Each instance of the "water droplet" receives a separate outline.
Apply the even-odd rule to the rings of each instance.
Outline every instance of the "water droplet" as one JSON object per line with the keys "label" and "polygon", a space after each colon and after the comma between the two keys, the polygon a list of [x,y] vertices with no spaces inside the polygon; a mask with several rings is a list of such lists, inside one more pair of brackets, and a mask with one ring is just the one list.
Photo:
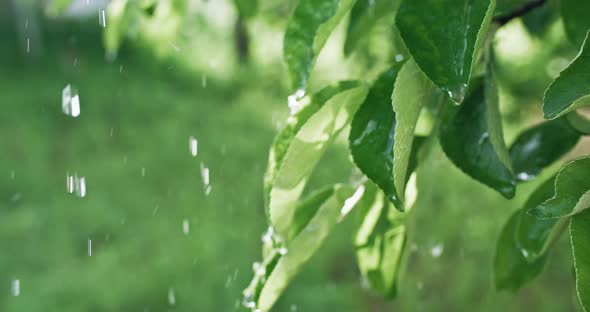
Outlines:
{"label": "water droplet", "polygon": [[11,283],[11,294],[16,297],[20,295],[20,280],[18,279],[13,279]]}
{"label": "water droplet", "polygon": [[528,259],[530,256],[529,252],[524,248],[521,248],[520,250],[523,256]]}
{"label": "water droplet", "polygon": [[399,63],[400,62],[404,60],[404,55],[402,54],[396,54],[395,57],[395,61]]}
{"label": "water droplet", "polygon": [[355,206],[361,198],[364,193],[365,189],[364,185],[360,185],[356,190],[353,195],[346,199],[343,206],[341,210],[341,214],[340,219],[341,219],[349,213]]}
{"label": "water droplet", "polygon": [[297,311],[297,306],[295,304],[291,304],[290,309],[290,311]]}
{"label": "water droplet", "polygon": [[142,167],[141,170],[141,176],[144,177],[146,176],[146,171],[145,167]]}
{"label": "water droplet", "polygon": [[454,103],[454,104],[459,105],[463,102],[465,94],[465,92],[467,88],[467,84],[458,84],[460,85],[456,88],[452,90],[451,89],[447,90],[447,92],[450,98]]}
{"label": "water droplet", "polygon": [[99,9],[99,25],[103,27],[104,29],[106,26],[106,14],[105,9]]}
{"label": "water droplet", "polygon": [[87,247],[88,251],[88,256],[91,257],[92,255],[92,240],[90,239],[88,239],[88,243]]}
{"label": "water droplet", "polygon": [[479,139],[478,142],[479,145],[483,144],[483,143],[489,139],[489,134],[487,131],[483,133]]}
{"label": "water droplet", "polygon": [[521,172],[517,174],[517,179],[520,181],[528,181],[534,178],[535,176],[535,175],[527,173],[528,172]]}
{"label": "water droplet", "polygon": [[183,234],[188,235],[190,230],[190,224],[188,219],[184,219],[182,223]]}
{"label": "water droplet", "polygon": [[27,53],[30,53],[30,38],[27,38],[27,47],[26,49]]}
{"label": "water droplet", "polygon": [[202,181],[204,187],[205,193],[205,195],[209,195],[210,191],[211,193],[210,178],[210,171],[208,167],[206,167],[201,161],[200,165]]}
{"label": "water droplet", "polygon": [[305,96],[305,91],[302,89],[298,89],[295,93],[289,96],[288,97],[288,106],[290,110],[291,115],[295,114],[300,110],[302,109],[303,105],[300,100]]}
{"label": "water droplet", "polygon": [[280,247],[278,250],[279,254],[282,255],[286,255],[288,251],[289,250],[285,247]]}
{"label": "water droplet", "polygon": [[192,136],[190,136],[189,139],[189,148],[190,152],[193,157],[196,157],[198,153],[198,140]]}
{"label": "water droplet", "polygon": [[174,306],[176,303],[176,301],[175,292],[173,288],[169,288],[168,293],[168,302],[170,306]]}
{"label": "water droplet", "polygon": [[244,297],[242,303],[243,306],[250,309],[256,309],[256,303],[254,302],[253,295],[251,292],[244,292]]}
{"label": "water droplet", "polygon": [[254,262],[252,266],[253,271],[255,275],[259,276],[263,276],[266,274],[266,270],[263,264],[259,262]]}
{"label": "water droplet", "polygon": [[66,178],[66,184],[67,192],[71,194],[75,193],[78,197],[82,198],[86,196],[86,186],[85,177],[79,177],[77,174],[71,175],[68,174]]}
{"label": "water droplet", "polygon": [[444,250],[444,246],[442,243],[436,245],[431,248],[431,255],[433,258],[437,258],[441,256]]}
{"label": "water droplet", "polygon": [[10,176],[11,179],[14,180],[16,176],[15,173],[14,169],[13,171],[12,169]]}
{"label": "water droplet", "polygon": [[62,112],[68,116],[77,117],[80,115],[80,105],[79,96],[74,88],[69,84],[62,90]]}

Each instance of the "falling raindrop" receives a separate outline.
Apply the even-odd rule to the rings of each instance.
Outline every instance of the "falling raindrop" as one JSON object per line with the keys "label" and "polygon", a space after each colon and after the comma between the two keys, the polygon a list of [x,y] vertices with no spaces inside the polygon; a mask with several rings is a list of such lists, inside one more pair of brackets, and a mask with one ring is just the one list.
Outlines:
{"label": "falling raindrop", "polygon": [[77,117],[80,115],[80,107],[79,96],[74,88],[69,84],[62,90],[62,112],[68,116]]}
{"label": "falling raindrop", "polygon": [[190,152],[193,157],[196,157],[198,153],[198,141],[195,137],[191,136],[189,138],[189,146]]}
{"label": "falling raindrop", "polygon": [[433,258],[437,258],[441,256],[444,250],[444,247],[442,243],[436,245],[431,248],[431,255]]}
{"label": "falling raindrop", "polygon": [[66,177],[66,186],[67,192],[71,194],[75,193],[78,197],[82,198],[86,196],[86,186],[85,177],[79,177],[77,174],[71,175],[68,174]]}
{"label": "falling raindrop", "polygon": [[188,219],[184,219],[182,223],[183,234],[188,235],[190,230],[190,224]]}
{"label": "falling raindrop", "polygon": [[201,82],[202,88],[206,88],[207,86],[207,76],[203,74],[201,77]]}
{"label": "falling raindrop", "polygon": [[173,288],[169,288],[168,293],[168,302],[170,306],[174,306],[176,304],[176,300],[175,293]]}
{"label": "falling raindrop", "polygon": [[202,181],[204,187],[205,193],[207,196],[209,194],[211,190],[210,181],[210,177],[209,168],[207,167],[201,162],[200,165]]}
{"label": "falling raindrop", "polygon": [[106,26],[106,14],[105,9],[99,9],[99,25],[103,27],[104,29]]}
{"label": "falling raindrop", "polygon": [[20,295],[20,280],[18,279],[13,279],[11,283],[11,290],[12,296],[14,296],[16,297]]}
{"label": "falling raindrop", "polygon": [[144,177],[146,176],[146,171],[145,167],[142,167],[141,170],[141,176]]}
{"label": "falling raindrop", "polygon": [[288,106],[290,110],[291,115],[296,114],[303,106],[303,105],[300,100],[305,96],[305,91],[302,89],[298,89],[295,93],[289,96],[288,97]]}
{"label": "falling raindrop", "polygon": [[290,309],[290,311],[297,311],[297,306],[295,304],[291,304]]}
{"label": "falling raindrop", "polygon": [[30,53],[30,38],[27,38],[27,49],[26,47],[27,53]]}
{"label": "falling raindrop", "polygon": [[91,257],[92,255],[92,240],[90,239],[88,239],[88,247],[87,245],[88,251],[88,256]]}
{"label": "falling raindrop", "polygon": [[483,143],[489,139],[489,134],[488,132],[484,132],[479,139],[478,142],[479,145],[483,144]]}
{"label": "falling raindrop", "polygon": [[10,177],[13,181],[15,179],[16,175],[15,176],[15,171],[13,170],[12,169]]}
{"label": "falling raindrop", "polygon": [[152,213],[152,215],[155,215],[158,209],[159,209],[159,205],[156,205]]}

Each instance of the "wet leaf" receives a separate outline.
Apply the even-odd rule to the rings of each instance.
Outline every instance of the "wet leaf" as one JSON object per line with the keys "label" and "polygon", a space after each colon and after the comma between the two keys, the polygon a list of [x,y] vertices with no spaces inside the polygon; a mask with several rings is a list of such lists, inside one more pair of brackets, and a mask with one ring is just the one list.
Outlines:
{"label": "wet leaf", "polygon": [[365,191],[364,202],[359,203],[358,212],[359,219],[357,232],[354,240],[359,268],[364,277],[368,280],[373,290],[387,298],[392,298],[397,294],[400,264],[405,246],[406,238],[405,215],[397,210],[385,197],[382,193],[373,186],[372,191]]}
{"label": "wet leaf", "polygon": [[561,116],[576,109],[590,105],[590,40],[586,39],[578,55],[568,67],[560,73],[560,75],[554,80],[546,91],[544,97],[544,106],[543,104],[544,117],[548,119],[553,119]]}
{"label": "wet leaf", "polygon": [[536,1],[534,0],[496,0],[496,7],[494,12],[494,16],[502,16],[507,15],[521,8],[531,2]]}
{"label": "wet leaf", "polygon": [[574,147],[579,140],[580,135],[568,122],[564,117],[558,119],[542,123],[526,130],[520,134],[510,148],[509,152],[515,175],[519,181],[528,181],[540,174],[542,170],[560,158]]}
{"label": "wet leaf", "polygon": [[590,311],[590,240],[588,239],[590,236],[590,209],[572,217],[570,227],[570,234],[574,260],[574,264],[576,276],[576,289],[580,303],[584,311]]}
{"label": "wet leaf", "polygon": [[344,47],[345,56],[351,54],[356,47],[360,44],[368,37],[370,32],[381,19],[387,16],[391,16],[392,22],[395,12],[400,4],[401,0],[357,0],[352,9],[345,42]]}
{"label": "wet leaf", "polygon": [[[332,195],[323,201],[315,213],[301,229],[293,239],[286,243],[286,247],[287,251],[284,255],[280,255],[275,265],[263,284],[256,302],[256,307],[262,311],[268,311],[276,301],[292,279],[301,269],[302,267],[311,257],[320,246],[336,224],[341,214],[341,210],[345,204],[346,200],[353,195],[354,190],[348,187],[334,185]],[[318,203],[317,198],[313,201]]]}
{"label": "wet leaf", "polygon": [[293,90],[305,90],[307,85],[308,79],[317,57],[329,36],[345,14],[350,10],[355,0],[327,0],[323,1],[311,0],[300,0],[296,8],[287,25],[284,39],[283,56],[288,68]]}
{"label": "wet leaf", "polygon": [[450,0],[446,1],[434,0],[422,0],[420,1],[403,1],[398,11],[396,23],[400,33],[410,53],[424,73],[456,103],[461,103],[468,86],[473,65],[478,57],[479,51],[492,18],[495,4],[495,0]]}
{"label": "wet leaf", "polygon": [[507,198],[512,198],[515,193],[516,180],[512,172],[509,155],[504,142],[501,119],[498,106],[497,90],[491,72],[486,79],[478,78],[474,80],[464,102],[461,107],[447,105],[444,119],[439,136],[441,145],[445,153],[454,164],[468,175],[480,182],[494,189]]}
{"label": "wet leaf", "polygon": [[570,162],[563,167],[557,175],[555,183],[555,196],[548,200],[531,209],[529,213],[539,218],[558,218],[577,214],[590,207],[590,157],[583,157]]}
{"label": "wet leaf", "polygon": [[561,233],[557,226],[560,221],[556,219],[552,220],[541,220],[527,214],[528,210],[554,195],[552,178],[541,185],[529,198],[523,207],[514,213],[503,228],[496,249],[494,264],[494,281],[497,290],[504,290],[515,291],[540,274],[547,260],[547,250],[550,243]]}
{"label": "wet leaf", "polygon": [[590,29],[590,20],[588,17],[588,12],[590,12],[590,2],[585,0],[561,0],[560,2],[561,14],[565,30],[571,42],[572,42],[578,47],[582,45],[589,29]]}
{"label": "wet leaf", "polygon": [[287,236],[295,214],[295,205],[305,186],[315,166],[333,140],[348,123],[366,96],[367,88],[363,83],[348,81],[325,88],[313,95],[302,99],[302,109],[297,113],[289,117],[286,128],[279,133],[271,149],[268,168],[265,178],[265,191],[270,222],[278,234],[283,237]]}

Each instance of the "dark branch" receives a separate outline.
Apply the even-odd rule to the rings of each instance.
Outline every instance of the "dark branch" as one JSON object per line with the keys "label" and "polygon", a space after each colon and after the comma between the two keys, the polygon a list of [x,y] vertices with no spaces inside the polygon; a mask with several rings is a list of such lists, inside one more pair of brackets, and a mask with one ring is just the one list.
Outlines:
{"label": "dark branch", "polygon": [[501,26],[507,23],[511,20],[515,18],[521,17],[527,14],[531,11],[545,4],[546,0],[535,0],[524,5],[520,8],[512,12],[505,15],[499,16],[494,18],[493,21]]}

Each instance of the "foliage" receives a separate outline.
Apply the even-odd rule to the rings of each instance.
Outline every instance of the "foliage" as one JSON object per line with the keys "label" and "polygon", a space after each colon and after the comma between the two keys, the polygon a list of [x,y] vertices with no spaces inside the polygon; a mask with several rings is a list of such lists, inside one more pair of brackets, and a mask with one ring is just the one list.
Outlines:
{"label": "foliage", "polygon": [[[546,1],[453,0],[397,1],[332,0],[328,1],[299,0],[285,30],[283,55],[291,82],[289,104],[292,114],[271,148],[265,183],[265,196],[271,235],[264,247],[262,268],[246,291],[246,306],[254,310],[267,311],[339,219],[345,218],[353,206],[357,206],[357,233],[354,241],[360,271],[375,291],[386,297],[395,296],[404,268],[404,256],[412,228],[413,203],[417,190],[409,178],[437,142],[451,161],[467,175],[509,199],[515,196],[519,184],[532,180],[574,148],[582,136],[589,135],[590,121],[574,111],[588,105],[590,64],[587,19],[576,8],[585,1],[562,0],[561,15],[572,43],[580,53],[546,90],[543,106],[545,121],[523,131],[509,148],[505,142],[500,106],[500,81],[495,72],[498,66],[495,59],[496,32],[515,20],[548,8]],[[590,167],[586,156],[564,166],[555,177],[542,184],[508,221],[499,239],[494,264],[496,289],[517,290],[541,273],[554,243],[569,223],[575,262],[578,296],[584,309],[588,309],[590,298],[588,283],[590,240],[587,235],[590,186]],[[343,53],[352,58],[378,24],[391,28],[396,38],[383,38],[398,53],[385,64],[380,64],[381,74],[371,82],[339,82],[314,93],[309,83],[313,67],[328,37],[347,13],[349,17]],[[355,164],[365,177],[346,186],[340,184],[331,186],[305,199],[299,199],[313,170],[328,145],[350,123],[349,148]],[[354,79],[372,81],[366,70]],[[421,172],[417,179],[428,178],[428,172]],[[311,243],[306,235],[315,234],[316,239]]]}

